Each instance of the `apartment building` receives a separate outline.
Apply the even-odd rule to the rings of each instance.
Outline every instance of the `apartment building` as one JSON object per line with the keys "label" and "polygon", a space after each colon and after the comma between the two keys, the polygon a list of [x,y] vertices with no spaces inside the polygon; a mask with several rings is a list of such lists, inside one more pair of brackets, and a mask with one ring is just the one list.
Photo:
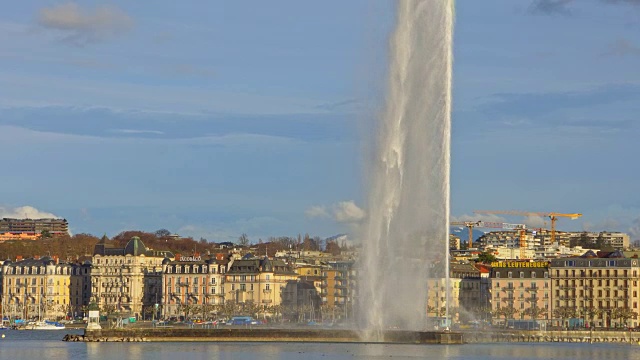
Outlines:
{"label": "apartment building", "polygon": [[116,248],[104,236],[95,246],[92,259],[91,278],[91,302],[95,302],[103,313],[108,313],[116,311],[126,313],[140,318],[143,314],[143,308],[155,305],[155,294],[161,293],[163,262],[165,258],[171,259],[175,256],[171,253],[166,251],[154,251],[146,247],[139,237],[133,237],[124,248]]}
{"label": "apartment building", "polygon": [[322,275],[323,277],[320,294],[323,304],[334,314],[339,318],[343,318],[351,317],[353,313],[353,306],[356,295],[357,284],[356,279],[356,272],[353,261],[336,261],[327,263],[327,267],[323,269]]}
{"label": "apartment building", "polygon": [[297,280],[298,276],[284,261],[266,257],[258,258],[249,254],[239,260],[232,259],[225,274],[225,302],[234,302],[237,304],[244,304],[249,301],[263,307],[276,306],[281,304],[282,298],[281,292],[288,280]]}
{"label": "apartment building", "polygon": [[599,245],[613,248],[615,250],[624,250],[629,248],[630,244],[630,238],[628,234],[619,232],[573,232],[569,233],[570,243],[578,245]]}
{"label": "apartment building", "polygon": [[35,235],[40,234],[45,231],[52,235],[68,235],[68,223],[66,219],[45,218],[39,219],[26,219],[2,218],[0,221],[0,233],[9,233],[18,234],[22,233]]}
{"label": "apartment building", "polygon": [[211,313],[217,311],[219,306],[224,304],[225,295],[224,278],[226,271],[227,260],[217,260],[213,258],[203,258],[197,254],[193,256],[176,256],[175,262],[168,259],[163,259],[163,284],[161,294],[149,292],[148,302],[161,304],[163,317],[178,316],[184,314],[186,309],[197,314],[202,314],[204,319],[210,317]]}
{"label": "apartment building", "polygon": [[72,310],[70,297],[71,279],[73,266],[69,264],[60,264],[57,259],[48,257],[19,260],[15,262],[7,260],[2,264],[0,293],[2,297],[2,307],[5,316],[26,319],[36,318],[51,319],[59,319],[71,314]]}
{"label": "apartment building", "polygon": [[[555,313],[555,323],[559,325],[566,324],[567,318],[575,318],[582,319],[588,326],[605,327],[621,325],[628,321],[630,325],[634,327],[638,326],[638,318],[633,318],[633,313],[638,314],[640,301],[638,278],[640,271],[640,264],[638,258],[627,258],[619,251],[608,253],[599,252],[598,254],[591,250],[579,257],[553,259],[550,266],[551,278],[551,287],[553,294],[553,306]],[[627,315],[619,315],[626,312],[630,318],[624,319]]]}
{"label": "apartment building", "polygon": [[550,276],[549,263],[545,261],[505,261],[491,263],[491,304],[494,322],[501,323],[508,319],[531,320],[550,320],[552,315]]}

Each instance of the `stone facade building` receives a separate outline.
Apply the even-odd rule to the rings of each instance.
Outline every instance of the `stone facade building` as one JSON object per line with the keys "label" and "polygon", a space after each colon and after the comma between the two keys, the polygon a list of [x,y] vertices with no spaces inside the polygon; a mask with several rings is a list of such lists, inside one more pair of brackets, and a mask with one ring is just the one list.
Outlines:
{"label": "stone facade building", "polygon": [[143,308],[155,305],[155,295],[161,293],[162,279],[162,263],[165,258],[173,258],[173,253],[162,251],[154,251],[147,248],[138,237],[133,237],[124,248],[116,248],[104,237],[95,245],[91,271],[91,302],[95,302],[100,308],[103,313],[119,312],[138,317],[143,316]]}
{"label": "stone facade building", "polygon": [[281,260],[271,259],[267,257],[259,258],[248,255],[239,260],[232,260],[229,265],[229,269],[225,275],[225,301],[235,302],[237,304],[244,304],[250,301],[263,308],[280,305],[282,300],[281,293],[288,280],[297,280],[298,276],[285,262]]}

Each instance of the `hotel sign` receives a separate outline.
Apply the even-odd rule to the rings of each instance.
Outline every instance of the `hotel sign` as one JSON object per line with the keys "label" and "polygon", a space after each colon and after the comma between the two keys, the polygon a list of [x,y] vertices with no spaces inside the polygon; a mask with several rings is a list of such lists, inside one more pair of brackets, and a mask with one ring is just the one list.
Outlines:
{"label": "hotel sign", "polygon": [[547,268],[550,262],[544,261],[529,262],[507,261],[501,261],[499,262],[492,262],[490,267],[499,268]]}
{"label": "hotel sign", "polygon": [[199,256],[181,256],[179,261],[192,262],[199,262],[201,261],[201,257]]}

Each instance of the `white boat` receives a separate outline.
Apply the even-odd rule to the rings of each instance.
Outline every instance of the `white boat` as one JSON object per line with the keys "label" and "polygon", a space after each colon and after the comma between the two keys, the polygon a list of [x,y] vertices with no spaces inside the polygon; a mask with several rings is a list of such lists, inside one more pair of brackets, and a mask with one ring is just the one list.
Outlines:
{"label": "white boat", "polygon": [[25,324],[25,329],[28,330],[61,330],[65,329],[65,325],[58,322],[45,320],[46,321],[41,321],[31,322],[26,325]]}

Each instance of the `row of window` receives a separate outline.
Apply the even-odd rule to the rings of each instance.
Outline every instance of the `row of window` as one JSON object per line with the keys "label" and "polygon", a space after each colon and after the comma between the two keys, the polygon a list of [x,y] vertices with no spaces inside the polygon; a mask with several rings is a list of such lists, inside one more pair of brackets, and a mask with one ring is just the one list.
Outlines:
{"label": "row of window", "polygon": [[[520,278],[525,278],[525,273],[526,272],[522,271],[518,273]],[[507,274],[508,278],[513,278],[513,272],[511,271],[510,270]],[[533,272],[529,273],[531,274],[531,278],[535,278],[537,277],[536,272],[531,271]],[[549,276],[548,272],[546,270],[544,273],[544,278],[548,278]],[[501,276],[500,272],[496,272],[495,275],[496,278],[500,278]]]}

